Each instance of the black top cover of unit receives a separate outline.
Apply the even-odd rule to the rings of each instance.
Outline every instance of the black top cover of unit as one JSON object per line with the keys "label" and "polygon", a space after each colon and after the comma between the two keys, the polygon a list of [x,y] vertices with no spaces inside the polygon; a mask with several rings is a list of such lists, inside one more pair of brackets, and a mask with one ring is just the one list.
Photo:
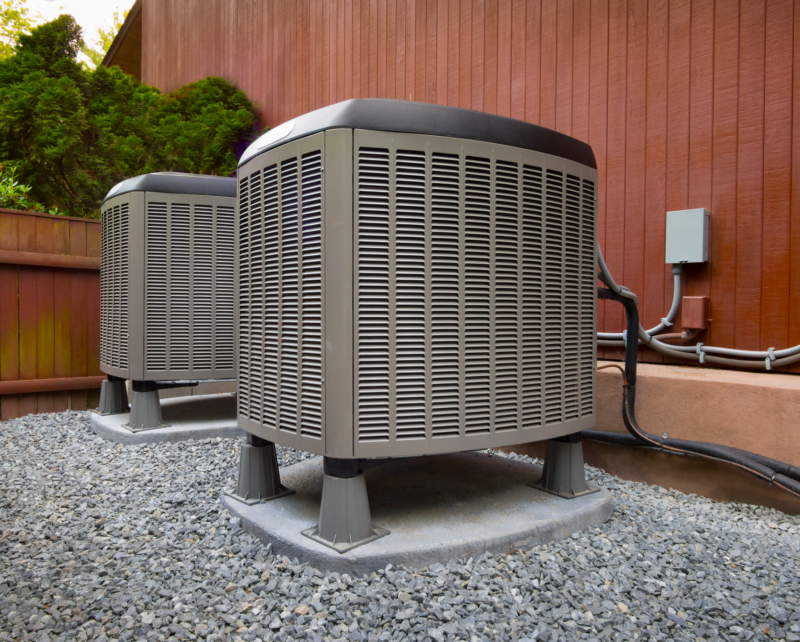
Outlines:
{"label": "black top cover of unit", "polygon": [[596,169],[595,157],[589,145],[566,135],[540,126],[509,118],[460,108],[392,99],[352,99],[310,112],[271,130],[247,149],[239,165],[272,148],[311,134],[331,129],[344,128],[430,135],[475,140],[527,149],[566,159]]}
{"label": "black top cover of unit", "polygon": [[225,177],[206,175],[164,172],[147,174],[134,177],[121,182],[109,191],[104,200],[126,193],[135,192],[150,192],[229,197],[236,197],[236,179],[231,177]]}

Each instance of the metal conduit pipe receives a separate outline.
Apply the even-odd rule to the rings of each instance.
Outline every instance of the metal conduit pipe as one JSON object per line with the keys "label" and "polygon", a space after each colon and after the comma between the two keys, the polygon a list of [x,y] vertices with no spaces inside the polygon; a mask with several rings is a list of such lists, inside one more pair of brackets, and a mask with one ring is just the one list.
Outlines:
{"label": "metal conduit pipe", "polygon": [[[699,456],[729,463],[738,467],[749,473],[800,497],[800,482],[762,463],[766,457],[758,461],[748,452],[720,445],[670,438],[666,436],[658,437],[645,431],[639,426],[635,416],[635,397],[638,350],[637,342],[630,341],[626,346],[623,394],[623,420],[627,430],[639,445],[679,454]],[[619,301],[625,308],[628,332],[634,332],[639,325],[639,318],[636,297],[621,289],[617,292],[603,288],[598,288],[598,298]],[[618,440],[617,433],[604,433],[600,431],[586,431],[586,439]],[[783,463],[779,468],[785,472],[792,472],[794,467]]]}
{"label": "metal conduit pipe", "polygon": [[[644,330],[645,333],[651,336],[658,334],[668,327],[671,327],[681,301],[681,276],[683,269],[683,265],[673,265],[673,298],[670,310],[665,318],[663,318],[659,324],[650,330]],[[610,340],[623,341],[624,337],[623,333],[614,333],[598,332],[597,336],[599,340]]]}
{"label": "metal conduit pipe", "polygon": [[[707,346],[701,343],[694,346],[668,345],[662,342],[652,335],[652,331],[646,331],[638,324],[639,344],[646,345],[667,356],[730,367],[749,369],[771,369],[792,364],[800,361],[800,345],[781,350],[751,351]],[[606,265],[598,243],[597,247],[599,272],[598,277],[609,289],[613,294],[638,302],[636,295],[623,286],[617,285]],[[625,347],[627,340],[618,340],[619,335],[612,340],[608,335],[615,333],[598,333],[598,346]],[[747,361],[743,359],[752,359],[755,361]],[[675,307],[675,297],[672,305]],[[733,359],[723,357],[738,357]]]}

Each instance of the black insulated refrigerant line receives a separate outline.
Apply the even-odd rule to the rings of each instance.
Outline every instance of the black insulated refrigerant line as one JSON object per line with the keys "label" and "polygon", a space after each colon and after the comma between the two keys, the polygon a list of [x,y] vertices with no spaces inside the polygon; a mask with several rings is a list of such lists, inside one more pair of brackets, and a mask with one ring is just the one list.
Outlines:
{"label": "black insulated refrigerant line", "polygon": [[635,415],[635,401],[638,348],[639,318],[637,301],[624,290],[617,293],[610,289],[598,288],[598,299],[618,301],[625,307],[627,331],[623,393],[623,421],[630,435],[594,430],[582,431],[582,438],[619,445],[647,447],[674,454],[698,456],[728,463],[800,497],[800,469],[753,453],[721,445],[670,438],[665,434],[660,437],[647,432],[638,425]]}

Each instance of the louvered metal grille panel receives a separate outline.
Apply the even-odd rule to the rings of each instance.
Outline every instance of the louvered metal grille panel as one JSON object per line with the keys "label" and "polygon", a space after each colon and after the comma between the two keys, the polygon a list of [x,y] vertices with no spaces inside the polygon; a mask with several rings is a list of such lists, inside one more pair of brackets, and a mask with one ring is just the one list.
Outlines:
{"label": "louvered metal grille panel", "polygon": [[203,378],[230,377],[234,375],[234,244],[234,207],[209,202],[182,202],[156,198],[146,203],[144,261],[144,370],[146,378],[164,379],[175,378]]}
{"label": "louvered metal grille panel", "polygon": [[114,368],[127,369],[129,363],[129,205],[127,202],[110,206],[102,212],[101,229],[101,336],[100,357],[103,364]]}
{"label": "louvered metal grille panel", "polygon": [[239,379],[238,412],[242,418],[275,433],[274,440],[307,439],[320,443],[323,436],[323,319],[322,230],[323,226],[322,153],[320,149],[305,150],[296,145],[274,161],[264,162],[260,168],[240,173],[238,231],[239,237],[238,298],[239,336]]}
{"label": "louvered metal grille panel", "polygon": [[168,208],[166,203],[149,203],[146,220],[146,247],[145,252],[146,270],[145,325],[147,340],[145,352],[145,369],[152,371],[164,371],[168,369],[168,343],[169,321],[168,309],[169,285],[168,254],[169,236]]}
{"label": "louvered metal grille panel", "polygon": [[596,294],[594,285],[596,276],[596,254],[595,234],[596,220],[595,207],[596,199],[594,182],[584,179],[582,183],[581,234],[581,258],[580,333],[580,415],[584,417],[593,415],[595,410],[595,374],[594,365],[596,326],[596,320],[594,312],[596,304]]}
{"label": "louvered metal grille panel", "polygon": [[460,291],[461,268],[459,199],[460,167],[458,155],[433,152],[431,162],[431,246],[430,250],[431,372],[431,433],[433,437],[451,437],[459,435],[462,415],[461,400],[463,396],[460,372],[461,355],[460,330],[462,323],[462,311]]}
{"label": "louvered metal grille panel", "polygon": [[[410,135],[363,132],[363,144],[355,144],[354,283],[355,410],[356,456],[375,456],[447,450],[433,442],[454,440],[453,450],[493,444],[496,437],[513,444],[514,434],[531,429],[556,429],[563,433],[583,419],[593,420],[595,295],[594,261],[595,221],[594,183],[570,172],[565,162],[539,154],[540,162],[526,162],[533,155],[508,148],[498,154],[488,145]],[[414,446],[414,442],[433,440],[431,447]]]}
{"label": "louvered metal grille panel", "polygon": [[235,370],[235,294],[235,207],[218,205],[216,209],[213,237],[215,242],[212,280],[213,288],[212,307],[214,334],[211,346],[213,353],[213,367],[218,370]]}
{"label": "louvered metal grille panel", "polygon": [[322,160],[320,151],[315,151],[303,155],[301,159],[301,201],[302,241],[301,268],[302,282],[300,287],[301,309],[301,392],[300,399],[301,417],[300,428],[303,435],[319,439],[322,433],[322,221]]}
{"label": "louvered metal grille panel", "polygon": [[390,156],[388,150],[362,148],[358,150],[357,205],[357,226],[355,250],[357,268],[356,319],[357,344],[356,377],[357,400],[356,411],[359,441],[389,440],[390,404],[390,330],[390,266],[391,262],[389,213],[390,191]]}

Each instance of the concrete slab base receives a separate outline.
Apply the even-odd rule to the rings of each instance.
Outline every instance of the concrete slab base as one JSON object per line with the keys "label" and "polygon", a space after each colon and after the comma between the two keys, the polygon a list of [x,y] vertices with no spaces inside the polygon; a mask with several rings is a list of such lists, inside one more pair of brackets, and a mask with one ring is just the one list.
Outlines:
{"label": "concrete slab base", "polygon": [[246,433],[236,425],[236,396],[231,394],[213,394],[161,400],[162,421],[168,426],[134,433],[123,425],[129,422],[129,413],[113,415],[100,415],[93,412],[91,425],[94,432],[107,440],[127,444],[137,444],[171,442],[220,437],[244,437]]}
{"label": "concrete slab base", "polygon": [[282,483],[297,493],[277,500],[248,506],[227,496],[222,498],[224,506],[241,518],[243,528],[266,543],[272,543],[274,553],[307,562],[319,569],[353,573],[368,573],[389,563],[420,567],[453,559],[480,555],[485,552],[502,553],[521,548],[527,549],[602,523],[613,513],[613,498],[606,490],[573,499],[564,499],[527,486],[541,476],[541,467],[484,453],[461,453],[399,460],[365,471],[373,526],[388,529],[390,534],[342,554],[300,534],[318,523],[323,477],[322,458],[307,460],[281,470]]}

